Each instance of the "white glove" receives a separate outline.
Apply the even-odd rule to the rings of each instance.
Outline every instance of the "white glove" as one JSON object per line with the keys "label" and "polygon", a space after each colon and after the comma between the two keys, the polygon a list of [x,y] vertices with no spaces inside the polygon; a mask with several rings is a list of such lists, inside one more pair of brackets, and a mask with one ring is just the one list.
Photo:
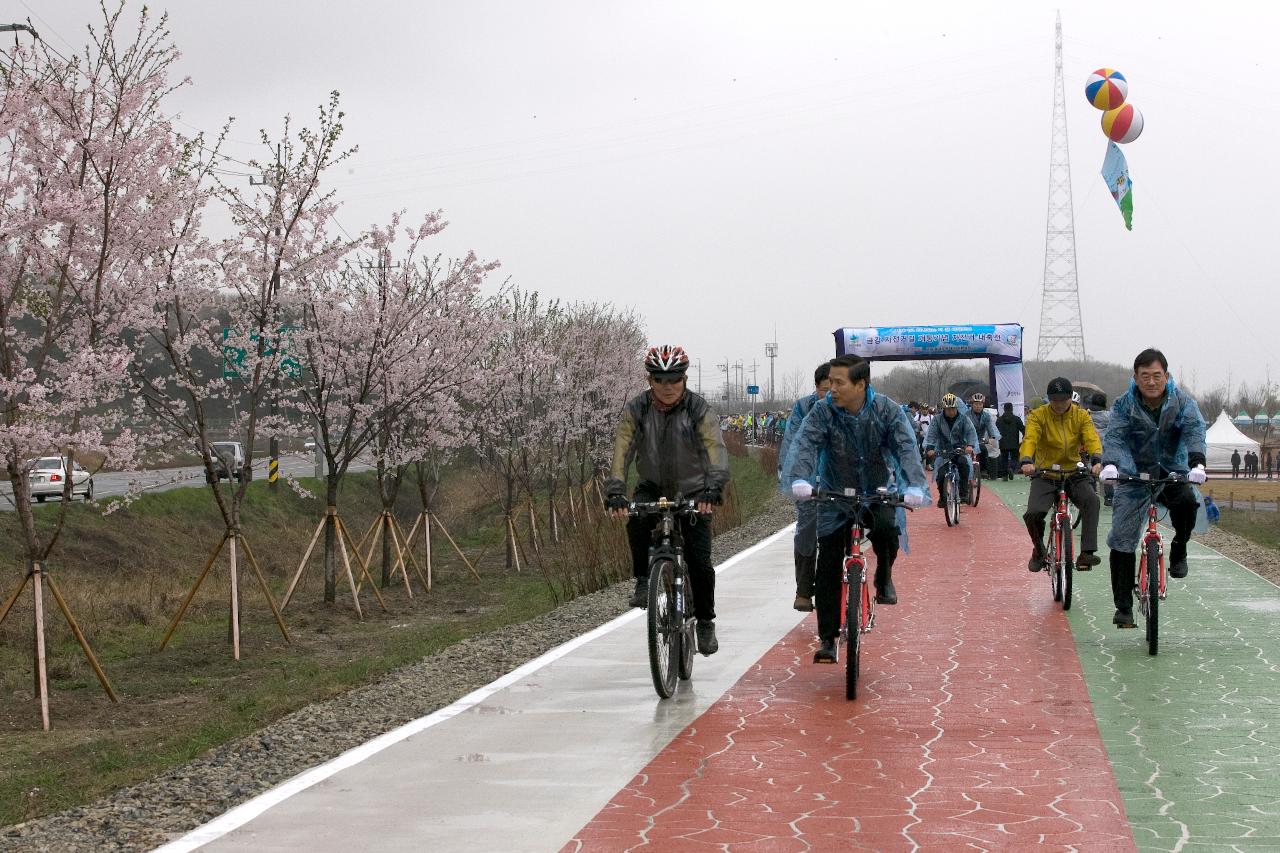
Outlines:
{"label": "white glove", "polygon": [[1100,471],[1100,479],[1104,481],[1113,481],[1117,479],[1119,475],[1117,467],[1113,464],[1108,464]]}
{"label": "white glove", "polygon": [[1203,484],[1207,478],[1207,474],[1204,465],[1198,465],[1190,471],[1187,476],[1188,481],[1194,484]]}
{"label": "white glove", "polygon": [[791,486],[791,490],[794,497],[798,500],[807,500],[813,495],[813,487],[808,481],[802,480],[795,480]]}
{"label": "white glove", "polygon": [[903,495],[903,502],[906,506],[914,509],[923,506],[924,502],[924,495],[922,489],[915,487],[911,487],[906,489]]}

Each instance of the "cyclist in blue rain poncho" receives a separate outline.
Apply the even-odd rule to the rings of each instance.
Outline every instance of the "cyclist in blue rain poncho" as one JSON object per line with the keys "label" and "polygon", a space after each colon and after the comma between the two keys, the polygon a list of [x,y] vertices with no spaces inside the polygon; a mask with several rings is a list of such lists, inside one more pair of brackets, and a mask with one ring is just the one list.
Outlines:
{"label": "cyclist in blue rain poncho", "polygon": [[[816,507],[813,503],[803,502],[796,505],[797,517],[793,548],[795,564],[796,590],[793,608],[802,612],[812,611],[816,571],[817,534],[816,529]],[[816,368],[814,376],[815,392],[796,401],[787,420],[787,427],[778,453],[780,483],[783,472],[782,468],[793,440],[803,424],[803,420],[829,389],[829,362],[824,362]]]}
{"label": "cyclist in blue rain poncho", "polygon": [[[1137,476],[1145,473],[1157,478],[1173,473],[1183,474],[1187,482],[1167,486],[1156,500],[1167,508],[1174,535],[1170,548],[1168,574],[1179,579],[1187,576],[1186,547],[1197,521],[1199,498],[1192,484],[1205,483],[1206,425],[1195,400],[1179,389],[1170,376],[1166,357],[1158,350],[1148,348],[1138,355],[1134,363],[1134,377],[1129,390],[1115,401],[1103,440],[1103,468],[1099,477],[1105,482],[1115,480],[1118,475]],[[1132,598],[1136,565],[1136,551],[1143,528],[1148,492],[1138,483],[1117,483],[1114,490],[1112,527],[1108,539],[1113,596],[1116,612],[1112,622],[1121,628],[1133,627]]]}
{"label": "cyclist in blue rain poncho", "polygon": [[[970,418],[959,413],[959,401],[955,394],[947,393],[942,397],[942,412],[932,420],[924,442],[925,455],[932,461],[935,456],[941,456],[941,463],[935,461],[935,478],[943,470],[942,464],[949,463],[952,451],[958,447],[964,448],[963,463],[957,467],[961,502],[968,502],[968,483],[971,472],[970,456],[978,442],[978,435]],[[944,498],[940,491],[938,507],[942,507]]]}
{"label": "cyclist in blue rain poncho", "polygon": [[[781,482],[789,483],[794,498],[805,501],[813,494],[813,484],[820,481],[824,489],[839,491],[850,488],[869,494],[882,487],[902,494],[907,506],[918,507],[926,501],[928,488],[910,421],[897,402],[874,391],[870,384],[870,363],[854,356],[842,356],[830,361],[830,393],[812,408],[788,449]],[[821,504],[817,513],[818,552],[816,585],[819,645],[814,662],[832,662],[836,659],[835,641],[839,628],[841,567],[852,524],[848,512],[836,504]],[[863,521],[876,556],[875,601],[882,604],[898,603],[892,580],[892,568],[905,527],[905,513],[880,505],[868,511]]]}

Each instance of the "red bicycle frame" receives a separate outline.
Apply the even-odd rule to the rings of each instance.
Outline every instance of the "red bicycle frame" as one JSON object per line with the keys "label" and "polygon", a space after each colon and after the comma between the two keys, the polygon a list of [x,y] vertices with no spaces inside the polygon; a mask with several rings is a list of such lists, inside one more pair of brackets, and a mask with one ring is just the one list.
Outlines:
{"label": "red bicycle frame", "polygon": [[848,599],[852,579],[856,576],[861,598],[859,634],[869,631],[871,615],[871,598],[867,581],[865,560],[861,548],[861,542],[863,538],[863,528],[859,521],[855,521],[852,527],[849,551],[843,564],[842,590],[840,611],[841,629],[851,628],[847,625]]}
{"label": "red bicycle frame", "polygon": [[1058,492],[1057,503],[1053,523],[1053,534],[1054,538],[1052,545],[1054,554],[1059,555],[1063,553],[1063,540],[1064,532],[1070,536],[1071,525],[1067,495],[1065,488]]}
{"label": "red bicycle frame", "polygon": [[1160,600],[1165,600],[1167,591],[1166,586],[1167,579],[1162,541],[1157,529],[1158,513],[1154,499],[1148,507],[1148,519],[1147,528],[1142,540],[1142,549],[1140,554],[1136,585],[1140,595],[1144,595],[1148,587],[1147,573],[1149,569],[1146,557],[1149,543],[1155,542],[1158,558],[1158,595]]}

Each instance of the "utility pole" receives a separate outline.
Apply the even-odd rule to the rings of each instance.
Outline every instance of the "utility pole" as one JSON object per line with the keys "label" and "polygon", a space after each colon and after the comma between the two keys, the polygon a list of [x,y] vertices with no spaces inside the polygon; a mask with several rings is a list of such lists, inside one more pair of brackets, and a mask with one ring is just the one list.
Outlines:
{"label": "utility pole", "polygon": [[770,403],[774,404],[776,400],[774,380],[775,372],[775,361],[778,351],[778,346],[776,342],[776,329],[775,327],[774,341],[765,344],[765,353],[770,362],[769,399]]}
{"label": "utility pole", "polygon": [[[268,487],[271,492],[278,492],[279,466],[279,441],[278,430],[274,426],[269,444]],[[281,365],[277,364],[272,376],[269,410],[273,423],[278,413],[278,401],[280,390],[279,374]],[[275,202],[273,204],[273,217],[278,207],[282,179],[281,146],[277,144],[276,160]],[[272,274],[270,285],[269,311],[274,311],[277,302],[280,283],[278,262]],[[270,184],[269,176],[264,174],[259,177],[249,176],[250,186],[265,186]],[[277,330],[274,352],[281,361],[280,350],[283,346],[283,330]],[[247,464],[251,464],[253,449],[249,447]],[[275,227],[275,235],[280,237],[280,226],[278,222]]]}
{"label": "utility pole", "polygon": [[717,364],[717,369],[722,370],[725,374],[724,394],[723,397],[725,404],[727,405],[729,401],[729,377],[730,365],[726,357],[726,360],[718,365]]}
{"label": "utility pole", "polygon": [[744,383],[744,366],[742,361],[739,360],[734,363],[735,377],[735,401],[741,401],[744,395],[743,385]]}
{"label": "utility pole", "polygon": [[697,391],[700,395],[702,393],[701,380],[701,361],[699,358],[696,363],[697,375]]}

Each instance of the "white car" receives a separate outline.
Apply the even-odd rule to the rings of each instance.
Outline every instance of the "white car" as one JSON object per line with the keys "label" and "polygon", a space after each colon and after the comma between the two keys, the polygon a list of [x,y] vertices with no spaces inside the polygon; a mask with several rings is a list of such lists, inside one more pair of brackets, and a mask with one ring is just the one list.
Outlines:
{"label": "white car", "polygon": [[[43,503],[49,497],[58,497],[62,495],[68,474],[67,469],[67,460],[62,457],[41,457],[34,462],[29,473],[31,493],[37,502]],[[92,500],[94,488],[92,474],[75,461],[70,474],[73,482],[72,497],[81,496],[87,501]]]}

